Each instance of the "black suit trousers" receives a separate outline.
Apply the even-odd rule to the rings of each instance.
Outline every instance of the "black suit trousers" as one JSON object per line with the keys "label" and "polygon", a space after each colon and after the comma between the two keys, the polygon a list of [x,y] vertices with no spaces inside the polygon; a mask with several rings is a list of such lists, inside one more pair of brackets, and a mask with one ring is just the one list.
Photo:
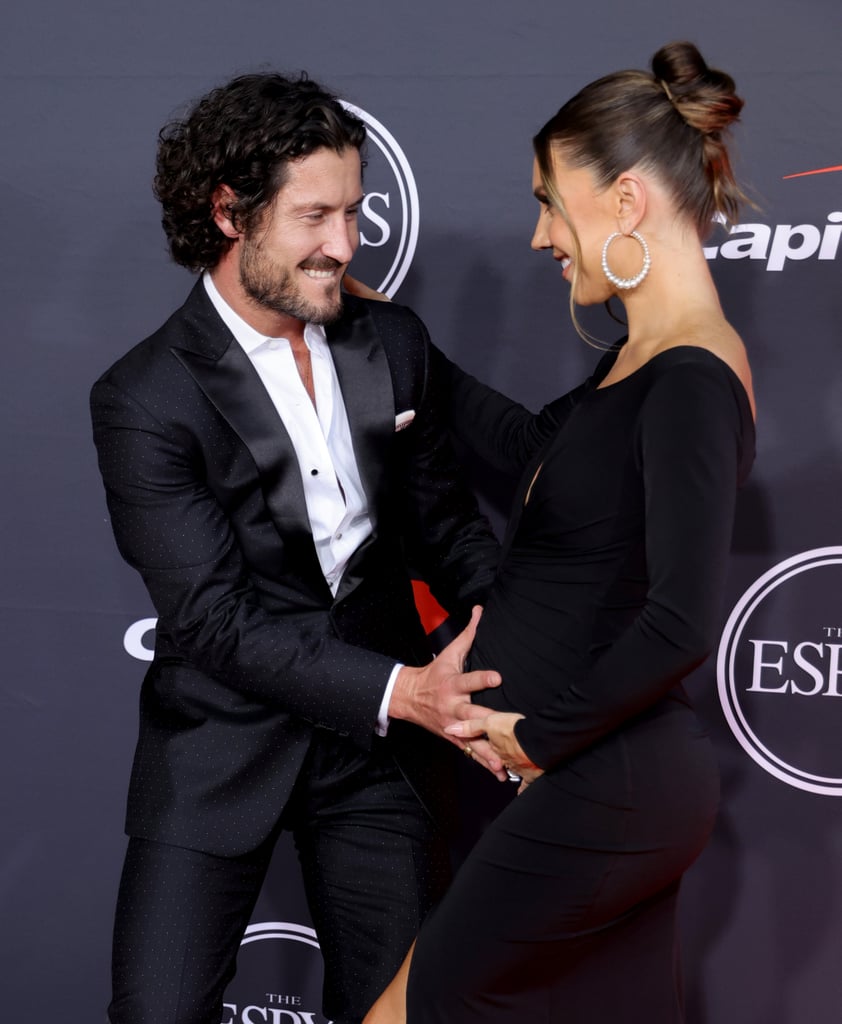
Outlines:
{"label": "black suit trousers", "polygon": [[446,843],[398,769],[385,741],[376,741],[370,755],[328,731],[317,730],[277,832],[253,852],[237,857],[221,857],[139,838],[130,839],[122,876],[116,914],[113,959],[113,996],[108,1014],[112,1024],[220,1024],[225,989],[235,973],[237,950],[252,913],[280,830],[292,830],[301,866],[307,898],[325,963],[324,1014],[338,1024],[357,1024],[398,968],[427,911],[443,892],[449,878]]}

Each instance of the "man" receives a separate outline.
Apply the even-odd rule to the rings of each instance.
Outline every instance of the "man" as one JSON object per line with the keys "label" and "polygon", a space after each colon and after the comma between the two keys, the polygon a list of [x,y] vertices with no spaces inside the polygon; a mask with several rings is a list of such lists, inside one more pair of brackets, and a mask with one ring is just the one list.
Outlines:
{"label": "man", "polygon": [[408,309],[341,295],[340,281],[358,243],[363,125],[314,82],[271,75],[242,76],[203,98],[186,118],[161,132],[156,187],[173,258],[202,274],[182,309],[105,373],[91,392],[94,435],[116,539],[123,557],[141,573],[159,615],[155,656],[143,685],[139,739],[129,792],[127,828],[130,838],[117,905],[111,1024],[218,1024],[238,948],[280,830],[292,829],[325,962],[325,1013],[338,1024],[359,1020],[394,973],[447,873],[433,804],[444,789],[434,734],[470,712],[470,693],[499,681],[493,672],[459,674],[470,628],[432,663],[412,599],[406,559],[422,568],[436,596],[457,615],[483,599],[496,559],[496,542],[463,486],[446,441],[426,331]]}

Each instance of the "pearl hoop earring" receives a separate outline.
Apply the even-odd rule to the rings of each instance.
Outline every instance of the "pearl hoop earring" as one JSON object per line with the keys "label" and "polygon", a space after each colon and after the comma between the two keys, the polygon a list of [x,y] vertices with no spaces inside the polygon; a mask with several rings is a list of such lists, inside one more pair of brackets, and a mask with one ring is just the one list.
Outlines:
{"label": "pearl hoop earring", "polygon": [[[603,246],[601,262],[603,272],[609,282],[619,289],[628,290],[636,287],[646,278],[651,266],[651,259],[649,249],[645,240],[639,232],[633,231],[627,236],[620,232],[615,232],[608,236]],[[626,278],[619,277],[610,270],[608,263],[607,255],[610,244],[619,237],[631,237],[637,241],[643,250],[643,264],[639,273],[632,277]]]}

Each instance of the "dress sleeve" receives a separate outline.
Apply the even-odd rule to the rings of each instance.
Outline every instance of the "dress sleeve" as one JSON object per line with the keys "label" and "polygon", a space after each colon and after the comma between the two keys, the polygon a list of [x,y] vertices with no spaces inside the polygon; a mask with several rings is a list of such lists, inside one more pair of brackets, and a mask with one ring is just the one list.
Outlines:
{"label": "dress sleeve", "polygon": [[540,712],[516,723],[516,736],[532,762],[546,769],[563,762],[660,700],[708,655],[716,640],[732,532],[736,493],[744,461],[743,446],[751,422],[741,410],[732,382],[722,367],[680,363],[656,381],[646,396],[637,423],[635,453],[643,483],[648,588],[644,604],[634,620],[579,679],[567,679]]}
{"label": "dress sleeve", "polygon": [[555,434],[584,391],[590,387],[590,379],[572,391],[546,405],[536,414],[467,373],[447,358],[440,350],[433,348],[433,357],[437,374],[446,386],[449,398],[448,409],[449,426],[456,437],[474,454],[508,475],[518,476],[529,461]]}
{"label": "dress sleeve", "polygon": [[399,520],[403,525],[405,551],[412,568],[419,571],[439,602],[459,621],[466,620],[474,604],[483,604],[493,580],[499,556],[499,545],[486,518],[480,514],[477,503],[466,482],[464,472],[456,457],[448,430],[446,396],[449,385],[440,377],[444,367],[442,360],[434,358],[426,327],[415,317],[416,328],[423,340],[424,354],[423,392],[412,429],[407,434],[406,454],[399,471],[402,508]]}

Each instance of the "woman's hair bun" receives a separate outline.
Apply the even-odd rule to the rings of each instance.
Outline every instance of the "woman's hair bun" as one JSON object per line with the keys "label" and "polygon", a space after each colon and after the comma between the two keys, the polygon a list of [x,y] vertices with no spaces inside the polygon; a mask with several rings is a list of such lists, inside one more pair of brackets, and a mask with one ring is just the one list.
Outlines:
{"label": "woman's hair bun", "polygon": [[706,135],[717,135],[737,121],[744,102],[736,93],[734,81],[727,73],[709,68],[696,46],[689,42],[674,42],[664,46],[652,57],[651,66],[655,79],[664,89],[667,96],[687,123]]}

